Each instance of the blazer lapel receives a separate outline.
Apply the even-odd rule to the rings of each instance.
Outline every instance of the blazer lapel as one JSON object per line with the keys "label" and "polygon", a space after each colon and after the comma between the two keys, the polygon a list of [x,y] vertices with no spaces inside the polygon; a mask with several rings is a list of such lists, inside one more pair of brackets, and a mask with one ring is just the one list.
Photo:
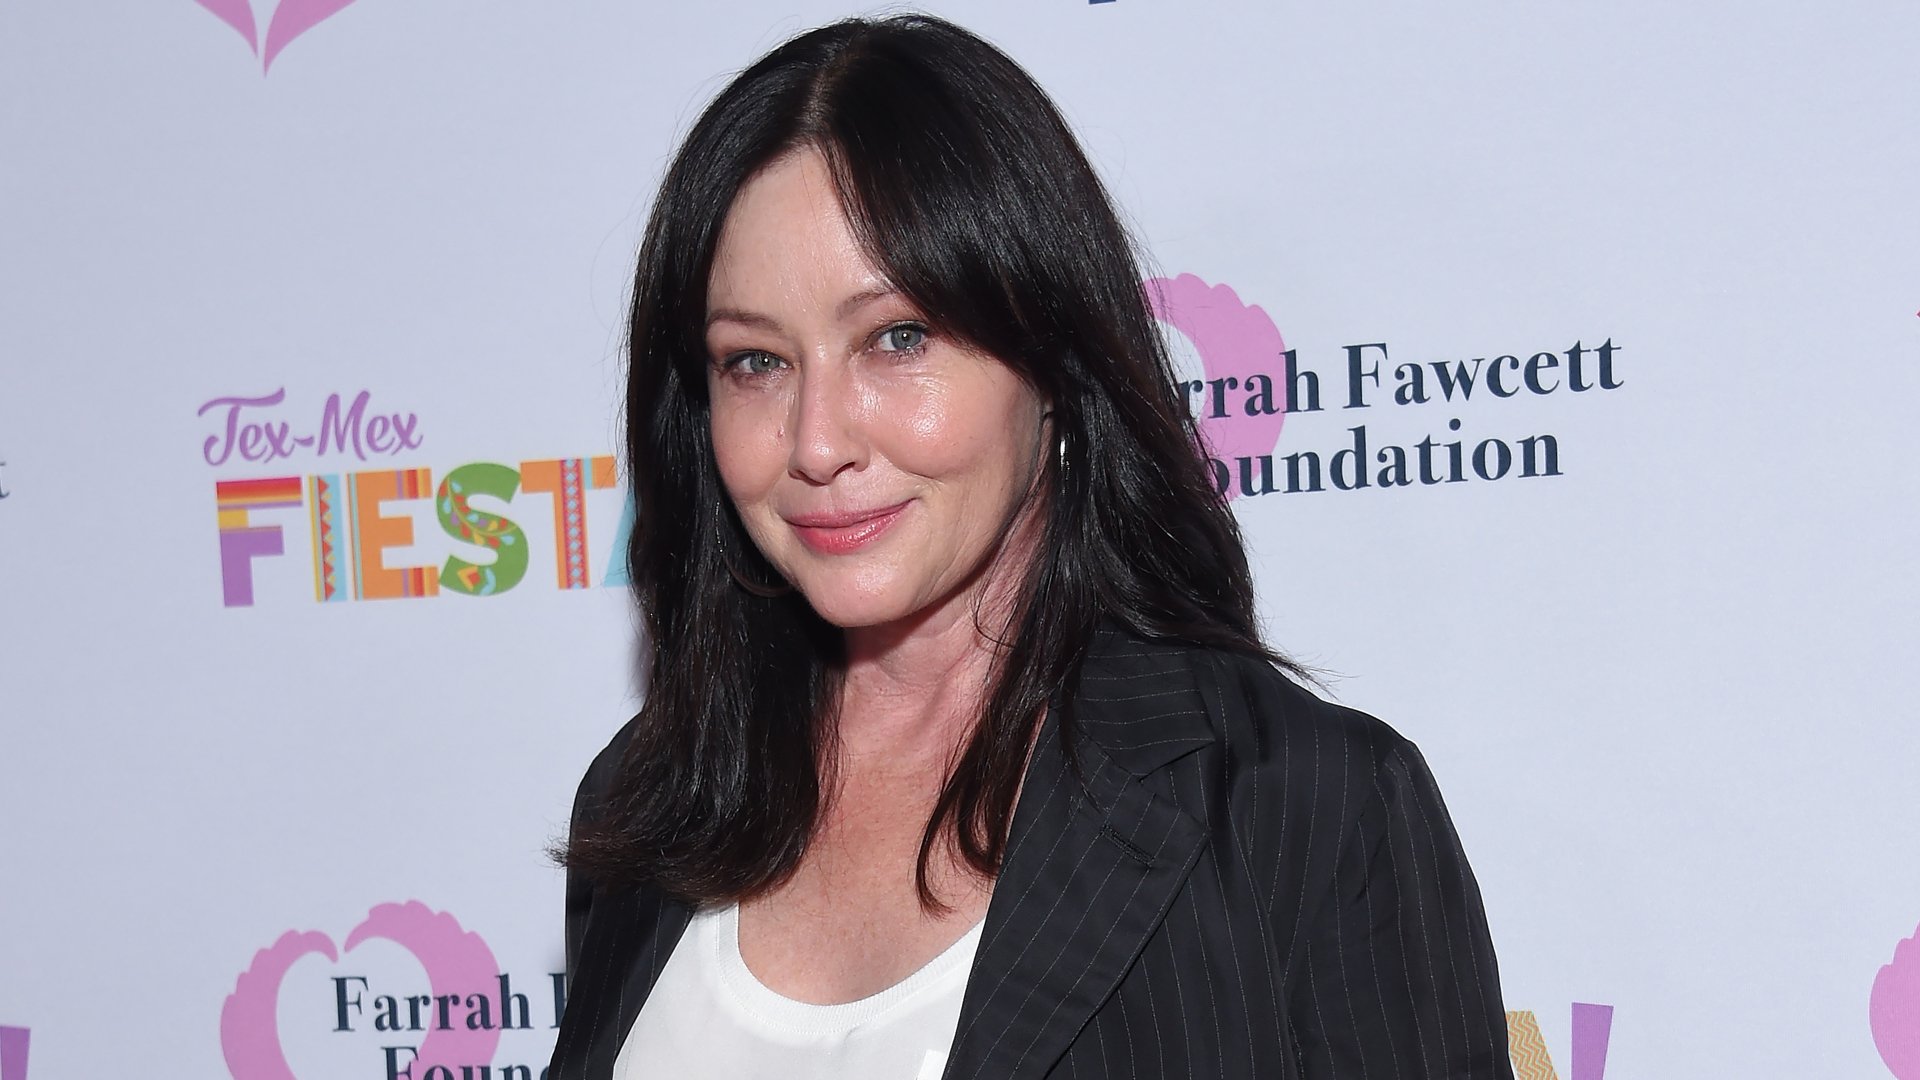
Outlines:
{"label": "blazer lapel", "polygon": [[949,1080],[1038,1078],[1049,1070],[1117,985],[1161,922],[1205,846],[1205,827],[1137,782],[1139,777],[1215,740],[1181,650],[1144,643],[1104,629],[1089,654],[1080,686],[1068,701],[1080,734],[1075,749],[1086,783],[1084,792],[1073,776],[1061,742],[1056,709],[1048,710],[1012,823],[1009,850],[993,892],[944,1076]]}
{"label": "blazer lapel", "polygon": [[611,1076],[620,1047],[673,950],[691,921],[692,909],[685,904],[651,891],[599,892],[590,911],[570,994],[587,1008],[566,1009],[557,1039],[551,1080],[598,1080]]}

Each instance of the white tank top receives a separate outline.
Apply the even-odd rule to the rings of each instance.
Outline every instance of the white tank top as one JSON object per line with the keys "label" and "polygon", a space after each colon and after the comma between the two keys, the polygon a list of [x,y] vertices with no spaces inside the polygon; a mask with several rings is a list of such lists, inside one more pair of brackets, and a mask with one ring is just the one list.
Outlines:
{"label": "white tank top", "polygon": [[871,996],[845,1004],[821,1005],[792,1000],[769,989],[748,969],[739,951],[737,905],[696,912],[624,1041],[613,1070],[614,1080],[834,1080],[849,1077],[877,1080],[938,1080],[954,1037],[961,1001],[983,924],[977,924],[940,954],[902,981]]}

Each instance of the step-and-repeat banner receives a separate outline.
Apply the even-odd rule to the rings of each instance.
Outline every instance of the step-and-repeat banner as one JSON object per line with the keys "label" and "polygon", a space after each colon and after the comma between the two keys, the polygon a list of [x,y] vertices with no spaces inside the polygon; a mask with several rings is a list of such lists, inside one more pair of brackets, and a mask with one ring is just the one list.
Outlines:
{"label": "step-and-repeat banner", "polygon": [[[1920,12],[1907,4],[1281,4],[1211,0],[954,0],[931,7],[1003,45],[1059,99],[1149,254],[1154,299],[1254,555],[1269,636],[1425,748],[1480,878],[1498,951],[1519,1077],[1920,1077],[1920,763],[1915,409],[1920,406]],[[631,522],[617,448],[621,320],[638,231],[667,156],[706,100],[739,68],[789,33],[854,12],[826,3],[478,5],[444,0],[11,1],[0,10],[0,1078],[231,1077],[235,1080],[538,1078],[563,1004],[560,875],[545,858],[586,762],[636,706],[634,630],[619,552]]]}

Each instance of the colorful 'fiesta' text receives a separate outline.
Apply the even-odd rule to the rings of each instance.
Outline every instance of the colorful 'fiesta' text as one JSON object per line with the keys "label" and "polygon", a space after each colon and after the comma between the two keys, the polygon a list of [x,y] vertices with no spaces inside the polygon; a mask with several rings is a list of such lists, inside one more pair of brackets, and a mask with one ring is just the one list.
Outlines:
{"label": "colorful 'fiesta' text", "polygon": [[[435,596],[444,590],[471,596],[498,596],[522,584],[535,560],[523,522],[539,519],[507,516],[527,508],[551,520],[551,563],[554,581],[560,590],[622,585],[627,583],[623,553],[635,519],[630,501],[621,496],[618,525],[596,536],[589,530],[588,492],[617,492],[615,458],[604,456],[523,461],[516,466],[475,461],[451,469],[436,483],[431,467],[219,481],[215,485],[224,605],[252,606],[257,561],[286,554],[285,529],[300,528],[311,538],[313,596],[321,602]],[[440,532],[459,549],[492,557],[475,561],[453,553],[437,565],[390,566],[386,553],[416,544],[415,517],[402,506],[428,500]],[[476,497],[506,505],[507,513],[494,512],[474,504]],[[606,567],[595,579],[589,558]]]}

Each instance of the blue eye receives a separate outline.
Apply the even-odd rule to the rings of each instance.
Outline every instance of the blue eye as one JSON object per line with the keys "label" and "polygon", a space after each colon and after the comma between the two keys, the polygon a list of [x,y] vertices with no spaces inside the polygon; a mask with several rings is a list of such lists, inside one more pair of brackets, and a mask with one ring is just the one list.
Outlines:
{"label": "blue eye", "polygon": [[737,354],[729,360],[727,366],[748,375],[765,375],[774,372],[782,362],[776,356],[760,351],[749,351]]}
{"label": "blue eye", "polygon": [[918,324],[904,323],[887,328],[882,332],[879,342],[882,351],[909,352],[913,351],[924,345],[927,335],[926,329]]}

